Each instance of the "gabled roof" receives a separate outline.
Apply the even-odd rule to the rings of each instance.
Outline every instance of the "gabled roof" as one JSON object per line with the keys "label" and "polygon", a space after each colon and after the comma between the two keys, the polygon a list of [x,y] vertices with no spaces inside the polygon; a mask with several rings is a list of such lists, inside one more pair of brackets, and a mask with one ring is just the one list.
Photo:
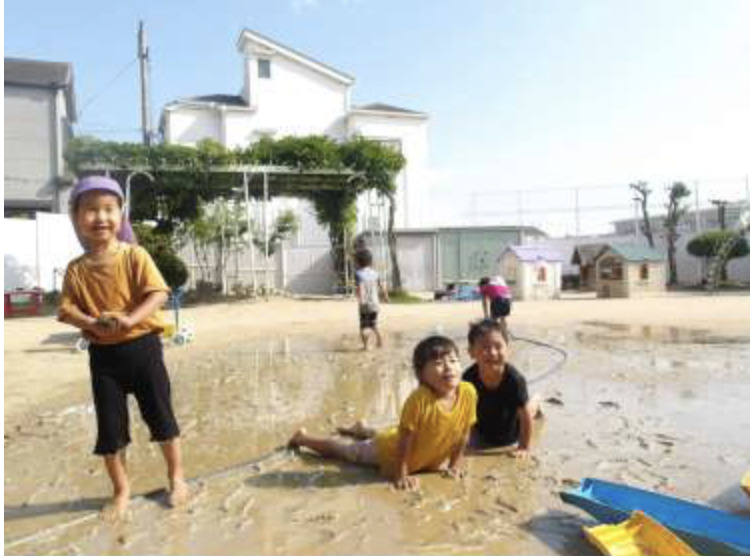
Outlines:
{"label": "gabled roof", "polygon": [[666,261],[666,257],[662,252],[644,245],[626,244],[608,244],[597,257],[603,256],[606,252],[611,251],[625,260],[629,262],[662,262]]}
{"label": "gabled roof", "polygon": [[248,107],[243,97],[238,95],[218,94],[213,94],[209,95],[204,95],[182,98],[171,101],[165,107],[180,105],[212,105],[236,107]]}
{"label": "gabled roof", "polygon": [[302,64],[331,78],[346,85],[352,85],[355,81],[353,77],[314,59],[289,47],[283,45],[257,32],[247,29],[243,29],[237,41],[237,49],[242,53],[245,42],[252,42],[283,56]]}
{"label": "gabled roof", "polygon": [[508,246],[503,253],[511,252],[515,255],[517,259],[523,262],[536,262],[540,261],[551,262],[563,262],[561,254],[555,250],[534,245],[524,245],[520,246]]}
{"label": "gabled roof", "polygon": [[578,265],[589,265],[593,264],[600,253],[607,247],[608,243],[597,243],[593,244],[587,244],[577,245],[574,250],[571,260],[571,264]]}
{"label": "gabled roof", "polygon": [[5,57],[4,62],[4,84],[51,89],[65,89],[66,97],[68,116],[69,121],[76,121],[76,109],[73,79],[73,69],[71,64],[66,62],[55,62]]}

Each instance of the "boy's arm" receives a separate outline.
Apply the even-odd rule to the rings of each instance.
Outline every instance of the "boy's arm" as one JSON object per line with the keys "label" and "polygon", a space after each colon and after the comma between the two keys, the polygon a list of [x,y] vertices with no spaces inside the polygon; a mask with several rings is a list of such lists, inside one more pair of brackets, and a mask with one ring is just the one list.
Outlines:
{"label": "boy's arm", "polygon": [[533,425],[533,419],[526,405],[520,407],[517,411],[520,423],[520,427],[518,445],[513,454],[515,458],[524,458],[529,456],[530,452],[530,446],[532,437]]}
{"label": "boy's arm", "polygon": [[404,490],[417,490],[419,486],[419,479],[409,475],[408,462],[415,436],[416,433],[400,428],[398,445],[397,464],[394,480],[394,487]]}
{"label": "boy's arm", "polygon": [[157,290],[149,293],[139,305],[130,313],[126,315],[113,314],[109,316],[118,320],[119,328],[127,331],[134,327],[155,313],[168,299],[168,293],[161,290]]}
{"label": "boy's arm", "polygon": [[86,314],[73,304],[68,303],[60,307],[58,314],[58,321],[68,324],[85,331],[97,332],[97,319],[91,316]]}
{"label": "boy's arm", "polygon": [[388,290],[386,284],[383,280],[379,280],[379,291],[381,296],[381,300],[385,303],[389,303],[389,297]]}
{"label": "boy's arm", "polygon": [[469,427],[465,432],[459,443],[455,445],[450,456],[449,466],[446,475],[453,478],[461,478],[464,474],[463,461],[466,448],[469,441],[470,433]]}

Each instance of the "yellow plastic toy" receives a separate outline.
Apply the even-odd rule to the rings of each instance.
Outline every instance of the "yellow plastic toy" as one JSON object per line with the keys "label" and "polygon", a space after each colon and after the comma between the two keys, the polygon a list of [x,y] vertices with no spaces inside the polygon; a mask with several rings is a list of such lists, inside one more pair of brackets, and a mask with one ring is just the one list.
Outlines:
{"label": "yellow plastic toy", "polygon": [[693,549],[669,530],[642,512],[634,511],[629,519],[616,525],[603,525],[582,528],[589,541],[605,556],[700,556]]}
{"label": "yellow plastic toy", "polygon": [[741,480],[741,487],[748,496],[750,497],[750,470],[747,470],[743,476]]}

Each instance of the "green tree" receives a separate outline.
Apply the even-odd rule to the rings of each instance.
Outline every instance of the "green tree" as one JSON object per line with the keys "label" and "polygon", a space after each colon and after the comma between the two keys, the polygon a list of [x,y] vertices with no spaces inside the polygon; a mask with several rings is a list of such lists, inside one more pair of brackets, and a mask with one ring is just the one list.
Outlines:
{"label": "green tree", "polygon": [[266,239],[258,234],[254,234],[253,243],[262,253],[266,253],[266,243],[268,256],[274,255],[283,241],[291,237],[296,234],[299,228],[299,223],[297,218],[292,210],[287,210],[278,215],[273,225],[271,232]]}
{"label": "green tree", "polygon": [[708,268],[712,258],[716,256],[724,245],[731,241],[735,240],[733,246],[726,255],[726,261],[722,266],[721,279],[726,281],[727,277],[726,267],[729,261],[733,259],[749,255],[750,251],[749,243],[747,239],[733,230],[711,230],[702,233],[696,236],[689,241],[686,247],[688,253],[696,257],[703,258],[706,266]]}
{"label": "green tree", "polygon": [[188,279],[188,270],[183,260],[177,255],[172,238],[168,235],[144,224],[134,224],[134,231],[140,245],[148,251],[169,287],[174,290],[183,286]]}

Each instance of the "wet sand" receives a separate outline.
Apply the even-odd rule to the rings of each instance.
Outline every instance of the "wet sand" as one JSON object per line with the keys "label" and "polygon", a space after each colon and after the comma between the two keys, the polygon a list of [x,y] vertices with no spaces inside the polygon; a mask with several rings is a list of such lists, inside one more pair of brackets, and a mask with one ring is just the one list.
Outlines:
{"label": "wet sand", "polygon": [[200,307],[184,311],[182,318],[196,330],[196,343],[166,349],[194,498],[187,508],[173,511],[164,507],[162,460],[134,409],[129,459],[135,496],[132,522],[112,527],[94,518],[109,489],[99,458],[90,455],[95,434],[85,355],[73,352],[71,331],[46,317],[5,322],[5,553],[10,554],[192,554],[411,554],[448,553],[577,555],[591,553],[579,529],[594,522],[585,514],[561,503],[557,492],[588,476],[620,481],[741,512],[749,505],[735,485],[749,463],[749,296],[676,296],[643,300],[572,300],[517,304],[511,322],[514,333],[565,348],[570,358],[557,372],[543,375],[561,360],[556,352],[521,341],[513,342],[515,362],[547,402],[532,462],[516,461],[499,452],[470,456],[468,477],[459,482],[423,474],[421,493],[396,493],[371,470],[277,450],[299,425],[323,434],[360,416],[379,426],[395,422],[403,400],[416,384],[408,364],[412,346],[424,335],[438,329],[464,343],[467,322],[479,314],[477,303],[438,303],[387,307],[381,317],[389,339],[385,350],[359,352],[353,302],[280,300]]}

